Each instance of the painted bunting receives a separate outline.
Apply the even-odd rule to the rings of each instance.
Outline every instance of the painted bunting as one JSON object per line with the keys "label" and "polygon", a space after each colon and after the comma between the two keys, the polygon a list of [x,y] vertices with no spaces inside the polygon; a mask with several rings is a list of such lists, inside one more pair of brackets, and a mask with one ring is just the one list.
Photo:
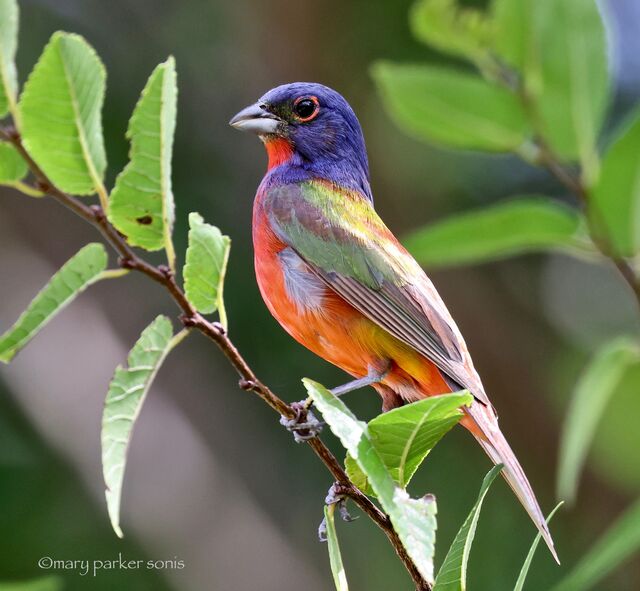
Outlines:
{"label": "painted bunting", "polygon": [[341,368],[357,380],[333,390],[338,394],[370,384],[382,396],[383,411],[432,395],[467,389],[475,399],[460,422],[471,432],[494,463],[504,465],[502,473],[542,535],[556,561],[557,557],[549,530],[527,477],[499,428],[497,416],[485,392],[462,335],[429,278],[377,215],[373,205],[366,149],[360,123],[347,101],[335,91],[317,83],[295,83],[276,87],[230,120],[232,127],[257,134],[266,147],[269,167],[257,191],[253,211],[253,237],[257,280],[263,298],[271,313],[291,336],[319,356]]}

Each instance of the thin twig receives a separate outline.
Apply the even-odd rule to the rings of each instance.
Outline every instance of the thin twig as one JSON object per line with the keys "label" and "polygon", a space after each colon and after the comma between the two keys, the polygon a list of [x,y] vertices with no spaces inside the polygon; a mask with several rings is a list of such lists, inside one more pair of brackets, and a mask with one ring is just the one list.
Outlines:
{"label": "thin twig", "polygon": [[[241,389],[255,393],[277,413],[290,419],[296,417],[296,412],[259,379],[230,339],[221,323],[208,321],[189,303],[184,292],[177,283],[173,272],[165,265],[154,266],[137,255],[127,243],[125,238],[108,220],[103,208],[98,205],[87,205],[58,188],[31,157],[24,147],[19,133],[13,128],[0,128],[0,139],[11,143],[26,162],[35,179],[36,189],[51,197],[95,227],[119,255],[119,263],[122,268],[140,272],[165,288],[181,311],[180,320],[185,327],[196,329],[215,343],[239,375],[239,385]],[[398,535],[387,516],[363,493],[352,483],[340,463],[321,440],[316,437],[308,441],[309,446],[324,464],[338,484],[342,493],[350,498],[383,530],[414,582],[418,591],[431,591],[431,587],[423,578],[407,553]]]}

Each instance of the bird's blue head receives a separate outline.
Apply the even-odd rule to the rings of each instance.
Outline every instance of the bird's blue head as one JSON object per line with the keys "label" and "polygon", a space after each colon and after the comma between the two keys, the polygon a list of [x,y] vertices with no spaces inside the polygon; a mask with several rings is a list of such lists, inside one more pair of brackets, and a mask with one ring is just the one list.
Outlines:
{"label": "bird's blue head", "polygon": [[244,109],[231,119],[230,125],[238,129],[254,132],[262,139],[269,155],[270,174],[286,182],[295,182],[316,178],[328,180],[363,193],[367,198],[371,199],[368,162],[364,140],[360,124],[352,108],[339,93],[323,85],[315,83],[291,83],[274,88],[261,97],[256,103]]}

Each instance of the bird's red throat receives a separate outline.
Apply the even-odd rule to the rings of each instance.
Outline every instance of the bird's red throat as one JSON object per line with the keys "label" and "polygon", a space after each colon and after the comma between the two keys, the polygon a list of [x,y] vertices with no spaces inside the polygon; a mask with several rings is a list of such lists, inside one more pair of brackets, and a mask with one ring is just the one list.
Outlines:
{"label": "bird's red throat", "polygon": [[290,141],[281,137],[272,137],[267,139],[263,140],[268,156],[268,170],[285,163],[290,160],[293,154],[293,147]]}

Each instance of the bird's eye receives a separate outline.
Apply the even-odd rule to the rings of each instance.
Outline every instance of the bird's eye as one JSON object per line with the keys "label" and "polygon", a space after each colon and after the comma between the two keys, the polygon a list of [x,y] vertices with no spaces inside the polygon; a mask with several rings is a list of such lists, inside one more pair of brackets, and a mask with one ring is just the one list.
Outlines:
{"label": "bird's eye", "polygon": [[300,122],[306,122],[315,118],[319,111],[319,100],[314,96],[305,96],[295,99],[293,106],[293,110],[295,114]]}

